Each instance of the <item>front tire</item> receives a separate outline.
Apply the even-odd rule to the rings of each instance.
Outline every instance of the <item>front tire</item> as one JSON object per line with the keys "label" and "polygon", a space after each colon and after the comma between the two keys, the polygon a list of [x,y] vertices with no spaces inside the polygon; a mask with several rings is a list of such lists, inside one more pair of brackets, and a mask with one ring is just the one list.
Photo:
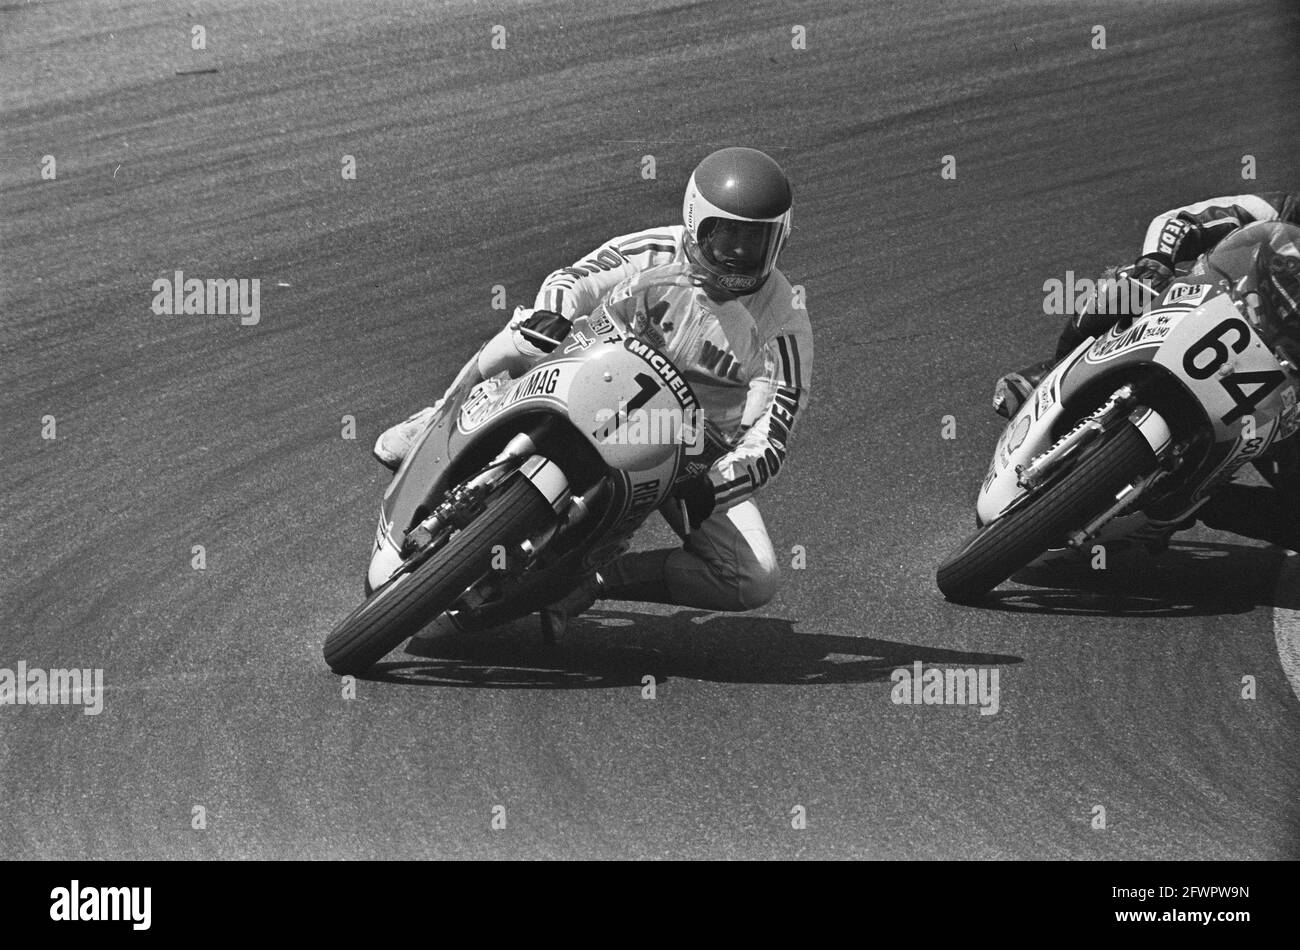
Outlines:
{"label": "front tire", "polygon": [[340,674],[362,674],[385,655],[449,608],[464,591],[492,569],[493,549],[498,545],[510,547],[543,530],[555,516],[553,510],[539,490],[523,475],[516,475],[486,499],[486,509],[466,527],[454,535],[443,548],[410,573],[400,573],[379,588],[331,631],[324,644],[324,658],[333,671]]}
{"label": "front tire", "polygon": [[979,530],[937,568],[937,586],[948,600],[959,602],[972,601],[984,595],[1064,538],[1068,532],[1078,530],[1111,505],[1122,487],[1150,473],[1159,462],[1146,439],[1135,425],[1126,420],[1063,477],[1027,503]]}

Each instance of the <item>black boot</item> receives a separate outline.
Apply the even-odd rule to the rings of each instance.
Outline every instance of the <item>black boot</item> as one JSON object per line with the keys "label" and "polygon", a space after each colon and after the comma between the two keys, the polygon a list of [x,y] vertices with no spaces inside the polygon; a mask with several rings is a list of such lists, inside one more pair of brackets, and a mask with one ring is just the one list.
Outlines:
{"label": "black boot", "polygon": [[993,398],[993,405],[995,412],[1009,420],[1017,413],[1025,401],[1056,363],[1056,359],[1045,359],[1019,371],[1006,374],[997,381]]}

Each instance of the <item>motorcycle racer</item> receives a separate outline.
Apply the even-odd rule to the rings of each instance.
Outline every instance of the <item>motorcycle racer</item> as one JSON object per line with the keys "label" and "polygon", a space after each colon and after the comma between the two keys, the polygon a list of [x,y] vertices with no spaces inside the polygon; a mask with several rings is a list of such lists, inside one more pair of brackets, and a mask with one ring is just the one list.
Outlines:
{"label": "motorcycle racer", "polygon": [[1089,337],[1100,336],[1163,292],[1173,280],[1177,269],[1209,251],[1238,229],[1255,222],[1278,221],[1300,224],[1300,195],[1283,191],[1250,195],[1217,197],[1166,211],[1153,219],[1146,230],[1141,253],[1133,263],[1104,275],[1100,284],[1113,290],[1122,286],[1115,278],[1132,278],[1151,290],[1145,301],[1130,301],[1126,294],[1102,294],[1097,307],[1086,308],[1068,318],[1059,338],[1054,357],[1004,375],[996,382],[993,403],[996,413],[1011,419],[1025,399],[1052,367]]}
{"label": "motorcycle racer", "polygon": [[[504,373],[519,377],[567,336],[573,318],[588,315],[602,303],[653,325],[656,341],[697,391],[707,417],[729,440],[732,448],[705,473],[681,486],[660,512],[685,543],[680,547],[622,555],[542,613],[544,626],[552,635],[599,598],[663,603],[737,612],[762,606],[775,595],[777,560],[753,495],[775,476],[786,460],[796,420],[807,404],[814,352],[810,322],[776,263],[790,232],[792,193],[784,172],[768,155],[749,148],[726,148],[708,155],[695,169],[684,192],[682,224],[645,230],[614,238],[570,266],[553,271],[541,285],[532,308],[518,308],[507,324],[468,362],[448,391]],[[441,400],[380,435],[373,452],[382,463],[396,470],[437,413]],[[412,640],[408,653],[437,637],[437,628]]]}
{"label": "motorcycle racer", "polygon": [[[1230,295],[1281,365],[1292,389],[1293,412],[1276,438],[1253,463],[1277,493],[1267,539],[1294,548],[1300,539],[1300,446],[1294,435],[1299,421],[1294,414],[1294,388],[1300,385],[1300,225],[1275,219],[1234,227],[1228,235],[1215,241],[1215,247],[1165,280],[1161,274],[1152,279],[1159,292],[1153,299],[1162,311],[1189,310],[1222,293]],[[1236,496],[1255,493],[1260,489],[1232,491],[1239,486],[1226,486],[1192,516],[1191,511],[1175,515],[1168,520],[1151,520],[1131,537],[1144,543],[1153,554],[1166,549],[1173,533],[1192,526],[1198,517],[1214,527],[1240,531],[1245,522],[1257,523],[1258,504],[1244,503]],[[1071,321],[1062,338],[1079,333],[1079,342],[1105,333],[1122,320],[1103,314],[1094,321]],[[1044,377],[1058,359],[1024,375]],[[1071,342],[1061,359],[1077,347]]]}

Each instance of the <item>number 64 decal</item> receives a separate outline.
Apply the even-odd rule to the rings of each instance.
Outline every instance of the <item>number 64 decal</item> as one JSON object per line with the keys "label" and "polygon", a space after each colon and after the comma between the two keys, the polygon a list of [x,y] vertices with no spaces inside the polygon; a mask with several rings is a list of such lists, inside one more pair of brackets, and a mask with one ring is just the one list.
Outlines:
{"label": "number 64 decal", "polygon": [[[1223,321],[1203,336],[1185,352],[1182,367],[1189,377],[1198,380],[1210,379],[1231,357],[1232,353],[1240,353],[1246,349],[1251,339],[1250,328],[1244,320],[1234,317]],[[1234,408],[1222,417],[1222,424],[1230,424],[1254,409],[1261,400],[1285,381],[1285,374],[1279,370],[1232,372],[1218,380],[1234,403]],[[1198,363],[1198,358],[1208,351],[1213,357],[1205,364]],[[1224,338],[1230,333],[1235,334],[1231,344],[1226,344]],[[1248,394],[1244,391],[1243,386],[1256,387]]]}

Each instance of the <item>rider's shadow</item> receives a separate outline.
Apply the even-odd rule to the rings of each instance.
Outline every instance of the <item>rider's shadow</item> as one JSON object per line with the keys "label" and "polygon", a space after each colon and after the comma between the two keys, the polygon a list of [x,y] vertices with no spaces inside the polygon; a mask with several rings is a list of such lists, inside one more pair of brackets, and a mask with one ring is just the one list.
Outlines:
{"label": "rider's shadow", "polygon": [[1094,570],[1088,558],[1068,566],[1030,567],[1011,579],[1031,589],[995,591],[985,606],[1011,612],[1121,616],[1188,617],[1246,613],[1259,606],[1300,607],[1300,603],[1279,603],[1279,595],[1289,601],[1300,599],[1300,592],[1277,589],[1276,580],[1285,553],[1277,548],[1300,550],[1300,533],[1295,516],[1271,487],[1235,483],[1224,487],[1197,517],[1209,527],[1276,546],[1263,548],[1239,544],[1183,540],[1176,536],[1169,550],[1159,556],[1135,555],[1103,570]]}
{"label": "rider's shadow", "polygon": [[441,641],[438,658],[378,664],[373,675],[376,679],[400,683],[467,687],[568,689],[643,686],[643,676],[653,676],[657,687],[672,677],[727,683],[810,685],[889,682],[892,671],[920,661],[928,665],[971,667],[1017,664],[1020,656],[939,649],[874,638],[795,632],[791,620],[683,609],[667,616],[598,607],[573,621],[557,646],[542,645],[536,616],[485,633],[450,636]]}

